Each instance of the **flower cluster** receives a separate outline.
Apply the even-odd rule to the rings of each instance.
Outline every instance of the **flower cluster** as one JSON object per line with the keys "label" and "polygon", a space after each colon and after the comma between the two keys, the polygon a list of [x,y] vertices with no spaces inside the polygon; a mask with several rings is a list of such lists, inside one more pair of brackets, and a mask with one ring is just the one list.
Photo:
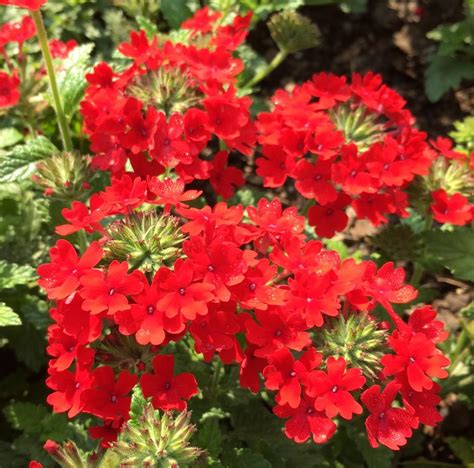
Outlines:
{"label": "flower cluster", "polygon": [[429,146],[424,133],[413,128],[414,118],[406,108],[403,98],[383,83],[380,75],[369,73],[362,75],[354,73],[349,84],[345,78],[326,73],[313,75],[312,80],[294,88],[291,92],[280,90],[276,92],[272,99],[274,107],[271,112],[261,113],[258,118],[258,140],[262,147],[262,157],[257,159],[257,174],[263,177],[265,187],[281,187],[289,177],[295,180],[295,187],[302,196],[314,201],[308,212],[309,221],[320,237],[331,237],[346,227],[348,220],[346,209],[351,205],[358,218],[367,218],[376,226],[387,222],[387,216],[392,213],[406,218],[408,203],[407,186],[415,177],[428,174],[435,153]]}
{"label": "flower cluster", "polygon": [[416,290],[405,282],[405,272],[389,262],[379,268],[371,261],[357,263],[352,259],[341,260],[337,253],[324,249],[321,242],[305,239],[304,220],[293,207],[284,209],[278,200],[261,199],[256,207],[229,206],[223,201],[212,207],[194,208],[183,203],[199,196],[197,191],[185,191],[183,182],[149,177],[147,181],[126,175],[113,179],[111,186],[93,196],[89,206],[79,202],[62,212],[68,223],[58,227],[59,234],[67,235],[80,230],[100,236],[80,256],[70,242],[61,238],[51,250],[51,262],[39,267],[40,284],[56,306],[50,311],[55,323],[49,327],[49,402],[57,412],[67,412],[70,418],[82,412],[99,417],[104,423],[89,430],[106,445],[114,440],[129,415],[131,389],[138,384],[157,410],[186,409],[187,401],[198,393],[198,384],[192,373],[174,373],[174,357],[167,352],[168,343],[187,339],[206,362],[217,359],[240,368],[240,385],[256,393],[263,388],[275,392],[274,414],[285,419],[285,435],[298,443],[311,439],[322,444],[335,434],[337,417],[348,420],[367,411],[366,428],[371,445],[382,444],[397,450],[420,423],[434,425],[441,419],[436,409],[439,387],[432,379],[445,377],[448,360],[436,346],[447,336],[431,307],[417,308],[405,323],[395,312],[391,304],[405,304],[416,298]]}
{"label": "flower cluster", "polygon": [[[20,89],[22,84],[20,78],[20,69],[25,70],[28,64],[29,55],[25,53],[25,43],[36,35],[36,29],[34,21],[28,14],[18,20],[5,23],[0,26],[0,56],[4,61],[9,71],[10,72],[0,71],[0,109],[9,108],[15,106],[19,103],[21,94]],[[74,49],[77,45],[76,41],[71,40],[66,43],[54,38],[49,44],[54,58],[66,58],[70,51]],[[33,79],[40,77],[44,74],[44,70],[39,70],[38,73],[32,71]],[[34,87],[35,82],[31,85],[26,83],[23,87],[32,92],[30,88]],[[21,6],[26,8],[30,2],[20,2]],[[39,2],[33,2],[32,9]],[[25,72],[22,77],[25,78]]]}
{"label": "flower cluster", "polygon": [[431,210],[434,220],[442,224],[447,223],[460,226],[470,223],[474,220],[474,153],[470,155],[454,150],[452,141],[447,138],[438,137],[431,145],[437,150],[438,156],[431,167],[429,173],[424,182],[432,197]]}
{"label": "flower cluster", "polygon": [[[186,184],[195,180],[209,180],[217,193],[226,198],[233,194],[235,187],[244,184],[242,172],[234,167],[228,167],[229,151],[236,151],[245,155],[251,155],[256,141],[256,129],[249,112],[250,98],[236,96],[236,76],[243,70],[243,61],[233,56],[233,51],[245,40],[252,15],[238,16],[228,25],[220,25],[221,14],[204,8],[181,26],[187,33],[186,41],[176,43],[162,36],[148,39],[144,31],[131,33],[130,41],[119,46],[120,53],[130,59],[132,63],[122,71],[114,71],[107,63],[99,63],[87,77],[89,85],[81,109],[84,119],[86,133],[90,135],[91,149],[94,154],[93,165],[102,170],[109,170],[115,175],[123,175],[127,161],[132,165],[135,174],[142,177],[159,175],[172,169]],[[214,151],[218,141],[225,144],[226,151]]]}

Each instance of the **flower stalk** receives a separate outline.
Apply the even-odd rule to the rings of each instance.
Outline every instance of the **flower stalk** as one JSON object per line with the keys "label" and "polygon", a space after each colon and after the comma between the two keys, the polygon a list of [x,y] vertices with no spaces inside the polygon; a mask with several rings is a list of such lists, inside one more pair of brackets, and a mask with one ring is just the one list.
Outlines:
{"label": "flower stalk", "polygon": [[44,59],[49,81],[50,87],[54,102],[54,106],[62,139],[64,149],[67,151],[72,151],[73,149],[72,141],[66,116],[63,109],[56,78],[52,56],[49,47],[47,35],[42,16],[40,11],[30,11],[36,27],[37,35]]}

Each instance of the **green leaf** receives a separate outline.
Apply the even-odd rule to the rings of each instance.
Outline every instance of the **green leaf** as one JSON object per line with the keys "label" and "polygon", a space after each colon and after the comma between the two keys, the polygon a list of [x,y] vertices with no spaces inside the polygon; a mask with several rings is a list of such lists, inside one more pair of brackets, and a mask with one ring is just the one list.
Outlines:
{"label": "green leaf", "polygon": [[130,410],[130,418],[129,425],[140,427],[140,423],[139,419],[143,414],[145,408],[147,404],[147,400],[144,397],[140,385],[136,385],[133,389]]}
{"label": "green leaf", "polygon": [[4,303],[0,301],[0,327],[21,325],[21,320],[19,316],[8,306]]}
{"label": "green leaf", "polygon": [[3,410],[6,418],[14,429],[26,432],[30,434],[40,434],[43,429],[43,420],[50,414],[46,407],[27,402],[17,402],[8,406]]}
{"label": "green leaf", "polygon": [[361,454],[368,468],[391,468],[394,453],[385,447],[380,447],[375,449],[370,446],[364,429],[361,424],[355,425],[349,425],[345,426],[348,435],[351,441],[355,442],[357,448]]}
{"label": "green leaf", "polygon": [[469,467],[474,467],[474,441],[463,437],[447,437],[446,440],[456,456],[463,462],[464,466]]}
{"label": "green leaf", "polygon": [[0,260],[0,289],[7,289],[12,288],[18,285],[24,285],[36,280],[37,276],[35,271],[33,267],[29,265],[18,265],[14,263],[9,263],[3,260]]}
{"label": "green leaf", "polygon": [[431,102],[437,102],[449,89],[458,87],[463,79],[474,79],[474,63],[470,59],[457,56],[445,56],[437,54],[432,56],[430,63],[425,72],[425,91],[428,98]]}
{"label": "green leaf", "polygon": [[36,166],[36,162],[53,154],[59,152],[58,148],[44,136],[40,136],[36,138],[29,140],[23,145],[19,145],[8,151],[0,158],[0,183],[17,182],[27,179],[35,172]]}
{"label": "green leaf", "polygon": [[183,21],[187,19],[192,16],[192,12],[188,6],[186,0],[161,0],[160,8],[163,15],[169,26],[173,29],[178,29]]}
{"label": "green leaf", "polygon": [[73,117],[83,96],[85,88],[87,84],[85,76],[90,67],[90,59],[94,44],[84,44],[72,50],[62,64],[62,70],[58,75],[58,86],[62,101],[64,112],[69,120]]}
{"label": "green leaf", "polygon": [[209,418],[199,425],[199,430],[196,437],[196,445],[206,450],[213,459],[217,459],[222,451],[222,439],[221,432],[219,426],[219,422],[217,418]]}
{"label": "green leaf", "polygon": [[46,345],[46,341],[44,332],[36,329],[31,323],[25,321],[21,327],[7,327],[2,330],[2,335],[8,339],[9,345],[15,352],[17,359],[34,371],[39,371],[46,363],[46,358],[44,351]]}
{"label": "green leaf", "polygon": [[426,241],[429,251],[439,263],[450,270],[453,275],[457,278],[470,281],[474,281],[474,270],[473,266],[474,250],[474,229],[468,228],[457,229],[451,232],[439,231],[428,232],[426,235]]}
{"label": "green leaf", "polygon": [[17,129],[13,128],[6,128],[0,129],[0,148],[5,148],[14,145],[23,140],[23,136]]}
{"label": "green leaf", "polygon": [[139,27],[144,30],[148,38],[151,39],[158,34],[158,28],[156,24],[152,22],[149,18],[142,16],[136,16],[136,21]]}

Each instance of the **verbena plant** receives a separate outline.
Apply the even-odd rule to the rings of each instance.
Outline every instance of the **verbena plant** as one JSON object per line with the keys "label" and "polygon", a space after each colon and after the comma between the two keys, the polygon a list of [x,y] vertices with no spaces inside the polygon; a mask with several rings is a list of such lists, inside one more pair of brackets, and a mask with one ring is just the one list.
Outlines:
{"label": "verbena plant", "polygon": [[[469,255],[474,254],[472,164],[464,126],[457,126],[458,146],[443,136],[431,142],[416,124],[402,97],[371,73],[342,77],[320,72],[307,82],[276,91],[268,104],[253,99],[261,82],[291,54],[317,45],[319,32],[309,20],[292,9],[276,3],[219,2],[219,8],[176,9],[179,3],[134,2],[122,5],[128,15],[136,14],[143,29],[132,32],[107,62],[92,63],[92,46],[48,39],[41,12],[46,0],[0,1],[29,11],[19,22],[6,23],[0,32],[4,70],[0,72],[0,106],[5,116],[2,132],[0,169],[4,258],[0,266],[2,340],[34,371],[42,369],[44,347],[49,359],[45,398],[53,413],[41,404],[43,389],[29,389],[26,375],[12,371],[5,382],[6,419],[19,435],[1,448],[2,465],[18,466],[31,458],[30,467],[52,464],[47,454],[63,467],[101,466],[335,466],[388,466],[420,426],[437,426],[442,418],[437,406],[448,392],[469,398],[471,358],[468,342],[472,337],[472,305],[462,311],[460,334],[450,336],[430,304],[430,291],[422,287],[425,276],[447,268],[459,280],[474,281]],[[249,6],[270,17],[267,26],[280,51],[268,63],[244,42],[255,19]],[[366,220],[379,229],[371,256],[352,250],[333,237],[357,220]],[[466,438],[449,442],[460,458],[466,457]],[[411,269],[408,283],[404,269],[393,262],[402,261]],[[41,50],[43,63],[34,60]]]}

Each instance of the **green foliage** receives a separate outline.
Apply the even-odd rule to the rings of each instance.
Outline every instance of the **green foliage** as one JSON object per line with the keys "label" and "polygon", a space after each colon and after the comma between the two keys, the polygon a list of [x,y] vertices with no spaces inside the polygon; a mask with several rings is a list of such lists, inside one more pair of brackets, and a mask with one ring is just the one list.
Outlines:
{"label": "green foliage", "polygon": [[427,36],[438,43],[436,50],[429,58],[429,64],[425,72],[425,89],[428,99],[433,102],[437,101],[450,89],[457,88],[461,83],[463,79],[474,79],[474,13],[473,8],[468,1],[466,5],[466,18],[462,21],[453,24],[440,26],[429,32]]}
{"label": "green foliage", "polygon": [[38,137],[27,141],[24,145],[18,145],[14,147],[0,156],[0,183],[17,182],[28,179],[35,171],[35,163],[42,159],[58,152],[58,148],[44,136],[38,136]]}
{"label": "green foliage", "polygon": [[68,56],[61,64],[61,71],[57,76],[59,90],[63,105],[64,112],[70,121],[77,110],[84,93],[85,88],[87,83],[85,77],[86,72],[90,69],[90,60],[94,44],[85,44],[79,46],[72,50]]}
{"label": "green foliage", "polygon": [[474,229],[470,228],[462,228],[450,232],[440,230],[426,233],[425,238],[429,252],[433,254],[435,260],[445,267],[449,269],[454,276],[458,278],[470,281],[474,281],[474,270],[472,264],[472,260],[474,257]]}
{"label": "green foliage", "polygon": [[0,301],[0,327],[21,325],[21,320],[19,316],[8,306],[4,303]]}
{"label": "green foliage", "polygon": [[[87,438],[87,434],[83,426],[77,422],[73,423],[69,422],[65,414],[53,414],[48,407],[27,402],[13,402],[3,410],[5,417],[10,424],[12,428],[22,433],[13,442],[9,448],[17,458],[22,457],[25,464],[15,466],[25,466],[29,459],[34,459],[39,460],[47,466],[53,466],[42,446],[46,440],[50,439],[60,442],[72,438],[84,444]],[[6,464],[1,466],[9,467],[14,465]]]}
{"label": "green foliage", "polygon": [[11,288],[18,285],[24,285],[36,280],[37,277],[34,268],[29,265],[18,265],[13,263],[9,263],[3,260],[0,260],[0,289],[6,289]]}
{"label": "green foliage", "polygon": [[169,25],[173,29],[178,29],[182,22],[192,16],[192,12],[190,9],[186,0],[161,0],[160,5],[160,9],[165,19]]}
{"label": "green foliage", "polygon": [[468,116],[461,121],[457,121],[453,124],[455,129],[449,134],[451,138],[455,141],[457,149],[464,151],[469,154],[470,152],[474,151],[474,116]]}
{"label": "green foliage", "polygon": [[4,128],[0,129],[0,149],[6,148],[14,145],[18,143],[23,140],[23,136],[16,128],[12,127],[7,127],[9,128]]}
{"label": "green foliage", "polygon": [[446,439],[450,447],[453,451],[456,456],[463,462],[464,466],[473,468],[474,464],[474,441],[463,437],[447,437]]}

